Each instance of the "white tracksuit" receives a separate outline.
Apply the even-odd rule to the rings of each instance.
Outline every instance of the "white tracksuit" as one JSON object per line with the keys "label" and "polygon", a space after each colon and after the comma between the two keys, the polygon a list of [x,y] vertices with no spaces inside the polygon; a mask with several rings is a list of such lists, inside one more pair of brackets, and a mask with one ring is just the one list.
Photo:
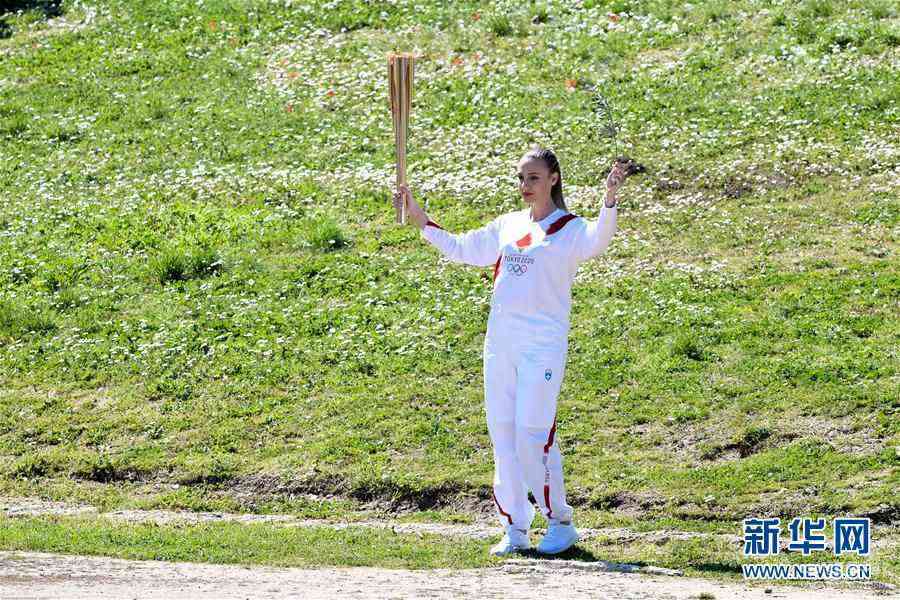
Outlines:
{"label": "white tracksuit", "polygon": [[605,251],[616,229],[616,208],[602,207],[597,220],[588,220],[557,209],[538,223],[532,222],[527,209],[501,215],[483,227],[461,234],[451,234],[430,220],[421,235],[452,261],[479,266],[494,265],[494,283],[483,356],[486,419],[494,450],[494,499],[500,523],[528,530],[535,512],[527,497],[529,488],[546,518],[570,521],[573,509],[566,503],[560,450],[555,440],[557,397],[561,387],[566,361],[572,284],[579,263]]}

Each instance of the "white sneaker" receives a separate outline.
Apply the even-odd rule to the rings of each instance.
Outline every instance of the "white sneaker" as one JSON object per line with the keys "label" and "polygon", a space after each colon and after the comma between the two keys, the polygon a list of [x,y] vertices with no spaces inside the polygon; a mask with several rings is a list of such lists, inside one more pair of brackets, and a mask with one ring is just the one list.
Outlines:
{"label": "white sneaker", "polygon": [[571,521],[563,522],[550,519],[546,534],[537,546],[537,551],[543,554],[558,554],[572,547],[579,540],[579,535]]}
{"label": "white sneaker", "polygon": [[495,556],[505,556],[517,552],[530,549],[531,545],[527,531],[522,529],[518,529],[507,525],[506,532],[501,540],[490,549],[490,553]]}

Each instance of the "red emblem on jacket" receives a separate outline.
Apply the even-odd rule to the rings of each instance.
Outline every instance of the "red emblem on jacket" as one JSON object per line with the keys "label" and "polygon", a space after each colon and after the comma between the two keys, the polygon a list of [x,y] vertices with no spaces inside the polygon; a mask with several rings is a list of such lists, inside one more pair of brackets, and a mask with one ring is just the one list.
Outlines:
{"label": "red emblem on jacket", "polygon": [[532,239],[531,233],[528,233],[523,237],[516,242],[517,248],[524,248],[528,247],[531,243]]}

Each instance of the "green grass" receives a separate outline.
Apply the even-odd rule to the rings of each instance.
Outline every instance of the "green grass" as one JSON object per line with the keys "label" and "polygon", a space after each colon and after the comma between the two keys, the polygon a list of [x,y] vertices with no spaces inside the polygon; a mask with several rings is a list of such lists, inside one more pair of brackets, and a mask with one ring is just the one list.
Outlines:
{"label": "green grass", "polygon": [[62,2],[58,15],[42,4],[0,18],[0,490],[122,506],[288,512],[356,518],[368,511],[420,510],[441,520],[465,519],[465,506],[490,504],[492,456],[482,410],[481,349],[490,296],[490,271],[448,264],[411,228],[397,227],[390,203],[394,154],[384,69],[386,52],[418,48],[408,159],[411,190],[443,227],[460,232],[518,207],[513,166],[533,141],[554,147],[562,163],[564,195],[574,213],[596,216],[599,187],[614,154],[591,111],[591,84],[605,93],[621,126],[620,149],[648,167],[623,187],[618,232],[607,254],[582,266],[574,290],[569,356],[558,419],[568,490],[584,525],[630,519],[736,531],[734,524],[746,516],[870,515],[880,527],[897,523],[900,450],[898,203],[900,12],[891,2],[815,0],[790,6],[762,0],[706,3],[587,1],[580,4],[394,3],[337,2],[333,10],[240,0],[139,3],[105,0],[92,3]]}
{"label": "green grass", "polygon": [[39,551],[71,554],[112,556],[130,559],[205,562],[223,564],[262,564],[274,566],[378,566],[413,569],[458,567],[469,568],[499,564],[500,560],[483,551],[484,543],[461,538],[448,545],[444,536],[430,535],[398,534],[389,530],[355,527],[338,530],[325,527],[282,527],[264,524],[239,525],[219,523],[195,525],[122,524],[100,519],[68,518],[36,519],[0,519],[0,544],[6,550]]}
{"label": "green grass", "polygon": [[[337,530],[326,527],[292,527],[269,524],[206,523],[197,525],[169,524],[165,525],[124,523],[93,517],[0,518],[0,546],[6,550],[51,552],[68,554],[113,556],[127,559],[206,562],[220,564],[252,564],[287,567],[348,566],[373,566],[414,569],[439,568],[476,568],[502,564],[502,560],[491,556],[486,550],[499,536],[483,541],[441,535],[396,533],[388,529],[352,527]],[[646,541],[631,541],[599,536],[581,542],[556,558],[659,566],[682,570],[686,576],[742,580],[740,564],[751,560],[741,558],[739,549],[725,541],[705,539]],[[865,561],[872,565],[874,578],[884,581],[897,566],[896,557],[878,554]],[[823,560],[818,552],[804,558],[800,553],[783,554],[750,562],[798,563],[832,561],[833,556]],[[835,558],[839,562],[861,562],[857,556]],[[537,544],[538,536],[532,535],[532,542]]]}

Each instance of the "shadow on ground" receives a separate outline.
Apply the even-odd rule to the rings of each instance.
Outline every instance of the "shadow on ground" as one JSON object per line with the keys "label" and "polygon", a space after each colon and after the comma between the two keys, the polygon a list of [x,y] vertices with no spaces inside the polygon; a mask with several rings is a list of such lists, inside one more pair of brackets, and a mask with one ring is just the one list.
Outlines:
{"label": "shadow on ground", "polygon": [[718,562],[712,562],[710,563],[702,563],[690,565],[694,568],[698,570],[710,573],[725,574],[731,573],[732,574],[739,574],[743,572],[740,565],[736,563]]}
{"label": "shadow on ground", "polygon": [[[659,566],[643,561],[634,561],[630,560],[625,563],[618,561],[605,559],[591,552],[576,545],[568,550],[556,555],[548,555],[540,554],[533,548],[520,553],[522,557],[546,560],[546,561],[561,560],[579,561],[587,563],[600,562],[615,565],[625,564],[635,567],[644,567]],[[739,564],[726,562],[707,562],[690,565],[697,570],[721,575],[741,573],[741,568]]]}
{"label": "shadow on ground", "polygon": [[[545,560],[574,560],[586,562],[598,562],[603,560],[595,555],[595,554],[576,545],[569,549],[561,553],[554,555],[541,554],[534,548],[519,552],[523,557],[532,558],[537,558]],[[640,565],[642,563],[628,563],[631,564],[636,564]]]}
{"label": "shadow on ground", "polygon": [[46,17],[54,17],[62,15],[62,7],[61,9],[62,0],[0,0],[0,15],[7,13],[13,13],[19,11],[38,10],[44,13]]}
{"label": "shadow on ground", "polygon": [[4,16],[21,11],[37,10],[43,13],[45,19],[59,16],[63,13],[61,5],[62,0],[0,0],[0,39],[5,39],[11,37],[14,32],[12,26],[4,20]]}

